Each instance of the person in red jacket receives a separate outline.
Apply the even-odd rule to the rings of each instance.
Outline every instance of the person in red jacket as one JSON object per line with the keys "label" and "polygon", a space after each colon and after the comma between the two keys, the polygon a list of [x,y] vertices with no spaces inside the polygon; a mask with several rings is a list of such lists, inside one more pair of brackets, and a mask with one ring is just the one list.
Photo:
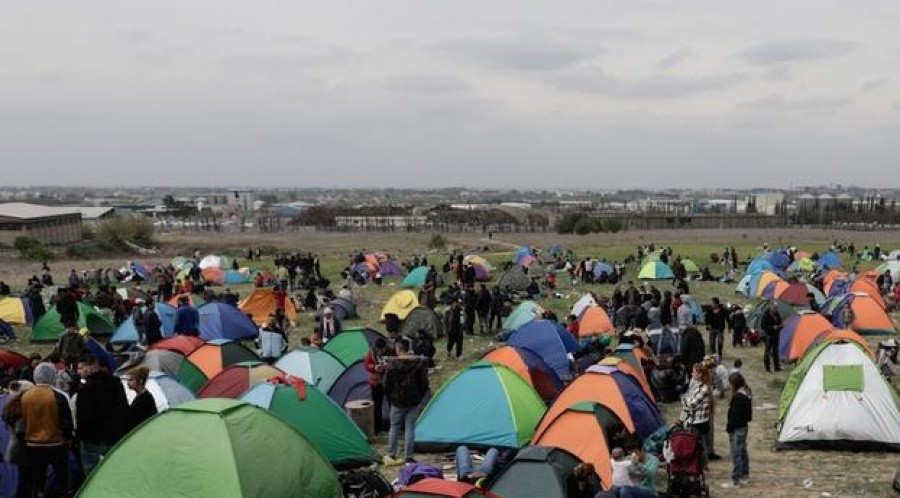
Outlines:
{"label": "person in red jacket", "polygon": [[383,418],[382,414],[384,397],[384,386],[383,384],[386,358],[394,355],[393,351],[388,346],[387,341],[383,338],[377,338],[375,344],[369,350],[364,361],[364,365],[369,374],[369,381],[371,388],[374,407],[374,422],[376,434],[386,429],[386,422]]}

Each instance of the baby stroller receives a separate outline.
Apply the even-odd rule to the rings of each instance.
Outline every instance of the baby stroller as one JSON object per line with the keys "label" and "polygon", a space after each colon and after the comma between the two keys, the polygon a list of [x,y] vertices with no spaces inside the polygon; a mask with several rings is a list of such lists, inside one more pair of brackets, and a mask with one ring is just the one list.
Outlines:
{"label": "baby stroller", "polygon": [[674,497],[709,497],[709,490],[703,470],[704,460],[704,449],[699,434],[694,430],[675,426],[670,432],[667,440],[664,446],[663,453],[668,464],[667,470],[668,476],[668,495]]}

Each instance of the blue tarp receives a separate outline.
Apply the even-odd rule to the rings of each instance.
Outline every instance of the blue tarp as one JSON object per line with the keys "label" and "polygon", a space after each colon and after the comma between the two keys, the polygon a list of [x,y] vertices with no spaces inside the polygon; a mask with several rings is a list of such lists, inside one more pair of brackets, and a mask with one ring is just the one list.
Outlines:
{"label": "blue tarp", "polygon": [[257,326],[245,314],[235,307],[220,302],[209,302],[197,309],[200,317],[200,336],[205,341],[216,339],[242,340],[256,338],[258,334]]}

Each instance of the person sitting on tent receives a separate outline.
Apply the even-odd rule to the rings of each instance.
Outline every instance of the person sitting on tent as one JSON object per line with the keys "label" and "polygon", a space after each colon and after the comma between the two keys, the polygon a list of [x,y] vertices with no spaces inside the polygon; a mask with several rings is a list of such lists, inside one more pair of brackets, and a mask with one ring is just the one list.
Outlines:
{"label": "person sitting on tent", "polygon": [[177,334],[196,337],[199,336],[199,313],[196,308],[190,305],[189,300],[189,296],[182,294],[179,298],[179,304],[176,312],[174,324],[174,330]]}

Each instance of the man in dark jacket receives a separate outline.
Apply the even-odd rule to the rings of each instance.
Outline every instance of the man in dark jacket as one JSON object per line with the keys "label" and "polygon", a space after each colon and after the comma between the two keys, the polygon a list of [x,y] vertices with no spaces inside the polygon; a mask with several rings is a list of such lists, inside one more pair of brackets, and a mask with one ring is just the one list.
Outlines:
{"label": "man in dark jacket", "polygon": [[682,334],[681,341],[681,358],[682,362],[686,367],[686,371],[690,372],[695,364],[702,362],[705,350],[704,340],[700,332],[695,327],[691,326],[686,328]]}
{"label": "man in dark jacket", "polygon": [[162,340],[162,323],[157,311],[156,311],[154,302],[152,299],[147,301],[143,317],[146,344],[152,345],[156,342]]}
{"label": "man in dark jacket", "polygon": [[722,359],[724,340],[724,332],[728,324],[728,318],[727,311],[721,303],[718,297],[712,297],[712,307],[705,313],[705,322],[709,333],[710,347],[710,354],[716,354]]}
{"label": "man in dark jacket", "polygon": [[490,326],[488,323],[488,319],[490,312],[492,298],[490,292],[484,284],[482,284],[480,290],[477,295],[476,304],[476,310],[478,317],[479,329],[479,333],[485,333],[486,330],[490,332]]}
{"label": "man in dark jacket", "polygon": [[66,325],[66,329],[59,338],[53,352],[58,354],[65,364],[71,367],[77,361],[86,349],[86,346],[84,338],[76,327],[74,323]]}
{"label": "man in dark jacket", "polygon": [[183,335],[195,336],[199,336],[199,314],[196,308],[190,305],[187,294],[179,297],[179,306],[176,312],[174,327],[175,333]]}
{"label": "man in dark jacket", "polygon": [[760,326],[763,332],[765,342],[764,365],[766,371],[771,373],[770,363],[774,363],[774,368],[776,372],[781,370],[780,365],[779,351],[780,333],[783,326],[783,322],[775,305],[771,305],[766,311],[762,317]]}
{"label": "man in dark jacket", "polygon": [[395,342],[396,358],[390,360],[385,370],[384,383],[385,394],[391,406],[390,413],[389,454],[385,456],[384,463],[388,465],[394,465],[402,463],[396,459],[398,447],[398,439],[401,423],[404,428],[405,437],[404,446],[404,460],[411,460],[413,456],[413,450],[415,439],[415,424],[419,411],[419,406],[429,390],[427,368],[424,361],[418,357],[410,354],[410,346],[407,339],[401,339]]}
{"label": "man in dark jacket", "polygon": [[496,329],[499,330],[502,326],[502,317],[505,301],[505,297],[500,291],[499,287],[495,287],[491,293],[490,314],[488,318],[488,334],[494,329],[494,324],[496,321]]}
{"label": "man in dark jacket", "polygon": [[623,304],[629,306],[638,306],[641,302],[641,296],[639,290],[635,286],[633,281],[628,281],[628,287],[623,295]]}
{"label": "man in dark jacket", "polygon": [[78,373],[85,382],[79,389],[76,402],[76,435],[80,441],[82,462],[85,474],[89,474],[109,450],[125,433],[129,414],[127,398],[121,381],[108,372],[99,368],[97,358],[88,354],[80,360],[78,366]]}
{"label": "man in dark jacket", "polygon": [[445,312],[445,322],[444,327],[448,338],[447,347],[447,357],[452,359],[451,352],[454,347],[456,348],[456,358],[458,359],[462,356],[463,338],[463,316],[461,302],[457,298]]}
{"label": "man in dark jacket", "polygon": [[73,326],[77,324],[79,317],[78,301],[75,293],[75,289],[59,289],[56,304],[56,309],[60,316],[60,321],[64,327]]}

